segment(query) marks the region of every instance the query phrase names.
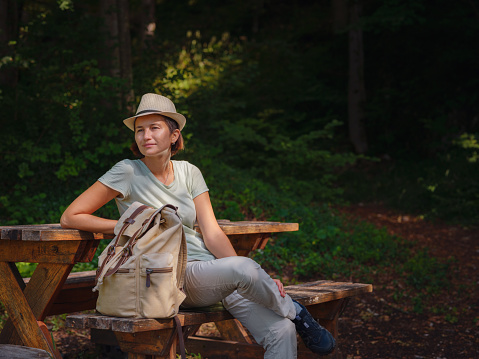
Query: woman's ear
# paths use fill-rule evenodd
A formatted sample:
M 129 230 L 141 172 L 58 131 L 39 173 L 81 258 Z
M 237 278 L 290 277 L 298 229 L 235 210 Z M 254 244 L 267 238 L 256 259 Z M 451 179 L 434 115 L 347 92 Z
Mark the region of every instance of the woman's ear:
M 180 135 L 180 131 L 179 129 L 175 129 L 172 134 L 171 139 L 172 145 L 174 142 L 175 144 L 178 139 Z

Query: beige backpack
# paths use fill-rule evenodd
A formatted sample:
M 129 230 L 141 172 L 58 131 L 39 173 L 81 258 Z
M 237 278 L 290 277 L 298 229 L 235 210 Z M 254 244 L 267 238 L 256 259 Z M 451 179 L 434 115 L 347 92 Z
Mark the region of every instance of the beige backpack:
M 154 209 L 135 201 L 124 213 L 119 220 L 115 228 L 115 237 L 99 257 L 99 268 L 97 272 L 97 283 L 93 291 L 99 290 L 96 310 L 105 315 L 124 317 L 161 318 L 172 318 L 178 313 L 180 305 L 186 296 L 182 290 L 187 259 L 186 242 L 182 224 L 177 212 L 177 208 L 172 205 L 166 205 L 159 209 Z

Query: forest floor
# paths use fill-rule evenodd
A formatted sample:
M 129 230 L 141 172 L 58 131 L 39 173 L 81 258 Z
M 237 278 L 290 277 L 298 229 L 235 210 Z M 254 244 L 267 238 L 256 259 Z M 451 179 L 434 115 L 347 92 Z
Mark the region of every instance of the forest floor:
M 453 260 L 448 275 L 449 287 L 435 294 L 422 293 L 422 302 L 419 310 L 413 306 L 414 300 L 408 299 L 409 289 L 404 288 L 405 284 L 400 281 L 393 281 L 393 270 L 374 274 L 371 281 L 374 286 L 374 292 L 351 300 L 339 321 L 340 349 L 344 359 L 362 359 L 371 358 L 440 359 L 479 358 L 479 264 L 479 235 L 477 229 L 469 229 L 437 222 L 429 222 L 418 217 L 387 209 L 377 204 L 359 204 L 336 209 L 352 219 L 361 219 L 382 227 L 386 227 L 390 233 L 415 243 L 415 248 L 429 248 L 429 254 L 442 261 Z M 65 358 L 99 358 L 86 331 L 70 331 L 59 325 L 53 333 L 54 338 Z M 398 292 L 402 292 L 403 301 L 397 299 Z

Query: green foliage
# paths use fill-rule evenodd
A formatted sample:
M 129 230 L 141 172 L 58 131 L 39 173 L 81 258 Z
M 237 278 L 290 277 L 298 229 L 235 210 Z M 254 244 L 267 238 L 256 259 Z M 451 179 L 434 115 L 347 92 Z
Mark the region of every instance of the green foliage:
M 31 276 L 36 268 L 37 267 L 37 263 L 31 263 L 21 262 L 17 262 L 16 265 L 19 271 L 20 275 L 24 278 L 26 278 L 31 277 Z
M 323 278 L 352 277 L 363 280 L 367 275 L 381 267 L 395 263 L 399 265 L 405 261 L 410 244 L 399 238 L 390 236 L 385 229 L 378 229 L 371 225 L 363 222 L 353 223 L 348 223 L 343 217 L 337 216 L 327 207 L 315 207 L 297 206 L 291 211 L 299 217 L 292 216 L 291 220 L 298 220 L 300 224 L 300 231 L 296 233 L 285 234 L 275 239 L 274 245 L 269 246 L 262 252 L 254 257 L 265 265 L 270 266 L 279 272 L 286 268 L 285 263 L 293 264 L 294 274 L 304 277 L 319 277 Z M 279 265 L 275 262 L 279 259 Z
M 67 34 L 72 25 L 71 21 L 78 22 L 78 30 L 85 41 L 90 41 L 92 49 L 100 40 L 92 40 L 97 30 L 96 22 L 90 18 L 72 18 L 73 14 L 59 16 L 58 9 L 45 12 L 30 22 L 28 27 L 22 28 L 23 35 L 29 42 L 19 42 L 14 48 L 16 60 L 8 66 L 21 67 L 22 79 L 14 90 L 8 88 L 1 93 L 4 110 L 0 116 L 1 123 L 6 124 L 0 134 L 0 157 L 6 170 L 0 173 L 0 182 L 7 191 L 0 194 L 0 224 L 57 223 L 65 205 L 103 173 L 106 168 L 123 156 L 129 142 L 119 131 L 116 120 L 120 115 L 116 95 L 111 88 L 121 89 L 123 85 L 118 79 L 102 75 L 91 51 L 77 53 L 77 43 L 66 36 L 55 36 L 51 46 L 46 46 L 44 39 L 56 31 L 60 34 Z
M 438 259 L 430 256 L 427 250 L 423 250 L 418 252 L 404 264 L 404 268 L 407 273 L 407 282 L 417 289 L 423 289 L 425 288 L 430 292 L 436 293 L 443 288 L 448 282 L 448 277 L 449 263 L 440 263 Z
M 342 174 L 340 182 L 346 189 L 345 198 L 352 201 L 381 201 L 392 207 L 421 215 L 430 219 L 435 219 L 439 218 L 449 222 L 467 225 L 474 225 L 478 223 L 479 217 L 479 185 L 476 179 L 479 175 L 479 164 L 475 160 L 477 153 L 477 140 L 475 135 L 463 134 L 452 143 L 450 150 L 434 159 L 420 159 L 416 161 L 404 160 L 393 161 L 385 160 L 377 164 L 371 164 L 354 167 Z

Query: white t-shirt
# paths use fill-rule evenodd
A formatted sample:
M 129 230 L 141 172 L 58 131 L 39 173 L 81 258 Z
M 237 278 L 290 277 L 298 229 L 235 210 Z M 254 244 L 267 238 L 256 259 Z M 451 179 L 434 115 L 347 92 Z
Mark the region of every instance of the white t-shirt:
M 193 198 L 209 190 L 199 169 L 195 166 L 186 161 L 171 161 L 173 165 L 174 181 L 167 186 L 157 179 L 145 164 L 140 160 L 130 160 L 126 159 L 117 163 L 99 179 L 101 183 L 121 193 L 122 196 L 115 199 L 120 215 L 135 201 L 145 204 L 154 208 L 159 208 L 166 204 L 172 204 L 178 208 L 178 212 L 183 224 L 187 244 L 188 260 L 198 260 L 205 261 L 215 259 L 214 255 L 207 249 L 201 235 L 193 229 L 196 218 L 196 211 Z

